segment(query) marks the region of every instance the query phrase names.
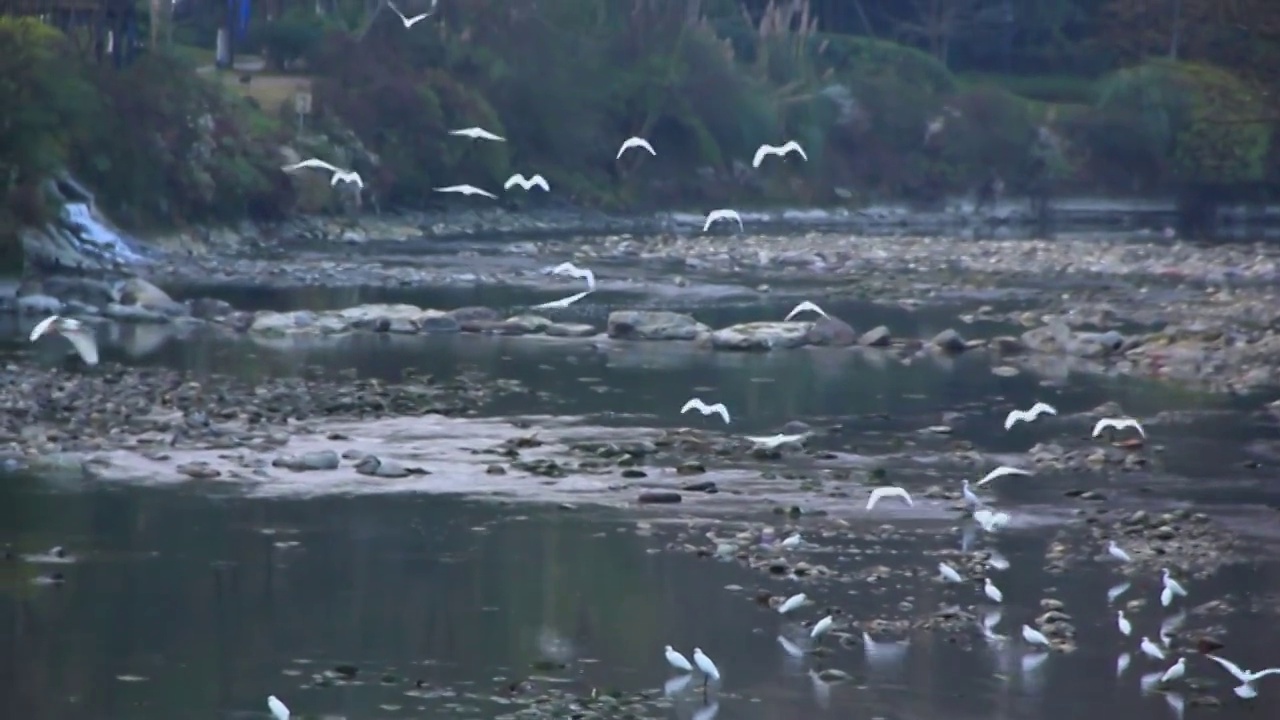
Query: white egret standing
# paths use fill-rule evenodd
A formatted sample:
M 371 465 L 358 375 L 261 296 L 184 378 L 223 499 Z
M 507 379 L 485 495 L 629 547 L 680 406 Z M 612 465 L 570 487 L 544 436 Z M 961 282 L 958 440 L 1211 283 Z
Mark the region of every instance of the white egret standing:
M 1179 659 L 1175 664 L 1167 669 L 1160 678 L 1160 683 L 1165 684 L 1173 682 L 1183 677 L 1186 671 L 1186 657 Z
M 287 706 L 274 695 L 270 695 L 267 700 L 267 704 L 270 711 L 276 720 L 289 720 L 291 713 Z
M 1162 660 L 1166 658 L 1165 652 L 1156 644 L 1147 637 L 1143 636 L 1140 643 L 1140 648 L 1144 654 L 1154 659 Z
M 986 596 L 994 602 L 999 603 L 1003 602 L 1003 594 L 998 587 L 993 584 L 990 578 L 984 578 L 984 592 Z
M 780 544 L 782 548 L 790 550 L 800 547 L 803 542 L 801 534 L 797 532 L 790 535 L 782 540 Z
M 695 648 L 694 653 L 694 661 L 699 669 L 704 675 L 704 686 L 713 681 L 720 681 L 721 675 L 718 669 L 712 660 L 699 648 Z
M 806 593 L 798 593 L 788 598 L 777 608 L 777 612 L 784 615 L 788 613 L 804 606 L 809 602 Z
M 1122 562 L 1131 562 L 1132 558 L 1128 553 L 1118 546 L 1118 544 L 1113 540 L 1108 543 L 1108 552 L 1110 556 Z
M 834 624 L 834 620 L 831 615 L 827 615 L 815 623 L 810 632 L 810 639 L 820 641 L 830 631 Z
M 693 667 L 688 659 L 670 645 L 665 645 L 665 658 L 670 665 L 675 669 L 684 672 L 692 672 Z
M 1051 644 L 1047 637 L 1040 631 L 1024 624 L 1021 629 L 1023 640 L 1029 644 L 1049 648 Z
M 1169 570 L 1164 568 L 1162 574 L 1163 589 L 1161 595 L 1161 601 L 1163 606 L 1168 607 L 1171 603 L 1174 596 L 1178 596 L 1187 597 L 1187 591 L 1177 580 L 1173 579 Z
M 1122 610 L 1117 610 L 1117 626 L 1121 633 L 1127 637 L 1131 635 L 1132 627 L 1130 621 L 1127 619 Z
M 973 510 L 982 505 L 981 499 L 972 491 L 968 480 L 964 479 L 962 483 L 962 496 L 967 507 L 971 510 Z

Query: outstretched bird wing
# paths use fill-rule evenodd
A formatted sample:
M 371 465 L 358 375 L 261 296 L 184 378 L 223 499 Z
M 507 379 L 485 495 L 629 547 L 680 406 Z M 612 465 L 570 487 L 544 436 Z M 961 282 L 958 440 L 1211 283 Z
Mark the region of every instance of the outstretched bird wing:
M 49 331 L 50 327 L 61 317 L 57 315 L 51 315 L 38 323 L 33 329 L 30 334 L 30 341 L 34 342 Z
M 520 185 L 527 189 L 526 180 L 521 173 L 515 173 L 507 179 L 503 186 L 504 191 L 505 190 L 509 189 L 515 185 Z
M 99 354 L 96 340 L 90 330 L 78 329 L 61 332 L 71 343 L 86 364 L 92 366 L 99 363 Z
M 777 153 L 778 149 L 772 145 L 766 144 L 762 144 L 757 150 L 753 158 L 752 165 L 755 168 L 759 168 L 766 156 Z
M 324 169 L 335 173 L 339 172 L 343 172 L 343 170 L 331 164 L 316 158 L 310 158 L 292 165 L 288 165 L 281 168 L 286 172 L 291 172 L 299 169 L 308 168 Z

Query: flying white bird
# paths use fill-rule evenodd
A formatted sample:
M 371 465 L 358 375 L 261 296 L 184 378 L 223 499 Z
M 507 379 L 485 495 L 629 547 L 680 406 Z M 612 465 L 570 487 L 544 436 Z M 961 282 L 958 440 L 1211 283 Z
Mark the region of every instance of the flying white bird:
M 808 603 L 808 599 L 806 593 L 799 593 L 788 598 L 778 607 L 777 612 L 784 615 L 801 607 Z
M 588 290 L 563 298 L 531 306 L 531 309 L 558 309 L 567 307 L 589 295 L 592 291 Z
M 988 473 L 976 483 L 976 487 L 981 487 L 1000 477 L 1012 475 L 1029 476 L 1033 474 L 1028 471 L 1009 466 L 1000 466 Z
M 57 334 L 67 338 L 86 365 L 93 366 L 99 363 L 99 352 L 93 331 L 77 320 L 57 315 L 53 315 L 43 320 L 35 326 L 29 336 L 31 342 L 35 342 L 47 334 Z
M 906 490 L 900 487 L 893 486 L 891 487 L 880 487 L 875 489 L 871 492 L 865 510 L 870 511 L 882 498 L 891 497 L 901 498 L 909 507 L 913 506 L 912 498 Z
M 783 548 L 788 550 L 797 548 L 803 543 L 803 539 L 800 533 L 794 533 L 783 540 L 782 540 L 780 544 Z
M 1160 678 L 1160 683 L 1165 684 L 1173 682 L 1183 677 L 1186 671 L 1186 660 L 1184 656 L 1178 660 L 1175 664 L 1167 669 Z
M 706 232 L 712 224 L 720 220 L 735 220 L 739 226 L 740 230 L 744 229 L 743 222 L 739 214 L 736 210 L 724 208 L 726 209 L 717 209 L 710 212 L 707 216 L 704 223 L 703 232 Z
M 766 156 L 784 156 L 791 152 L 796 152 L 806 161 L 808 160 L 807 155 L 798 142 L 791 140 L 780 146 L 776 146 L 768 144 L 762 144 L 757 150 L 754 156 L 752 163 L 753 168 L 759 168 Z
M 396 5 L 388 0 L 387 4 L 390 8 L 401 20 L 405 28 L 410 28 L 417 23 L 433 14 L 436 8 L 437 0 L 432 0 L 432 5 L 430 10 L 424 13 L 411 17 L 406 17 L 396 6 Z
M 692 672 L 693 667 L 688 659 L 670 645 L 665 645 L 665 655 L 667 662 L 675 669 L 684 672 Z
M 1111 428 L 1118 431 L 1127 428 L 1135 428 L 1144 439 L 1145 437 L 1145 432 L 1142 426 L 1136 419 L 1130 418 L 1104 418 L 1097 421 L 1093 429 L 1092 437 L 1097 438 L 1105 428 Z
M 962 496 L 967 507 L 972 510 L 982 505 L 982 501 L 970 488 L 969 482 L 966 478 L 962 484 Z
M 543 270 L 544 274 L 561 275 L 565 275 L 586 280 L 589 289 L 595 290 L 596 282 L 594 273 L 589 269 L 579 267 L 570 262 L 565 262 L 555 266 Z
M 808 434 L 802 433 L 800 434 L 776 434 L 772 436 L 745 436 L 745 439 L 757 445 L 767 449 L 772 449 L 784 444 L 802 442 Z
M 622 143 L 615 159 L 620 159 L 627 150 L 634 148 L 641 148 L 648 151 L 651 155 L 656 156 L 656 152 L 650 143 L 642 137 L 630 137 Z
M 985 509 L 979 509 L 973 513 L 973 517 L 986 532 L 994 532 L 1009 523 L 1010 517 L 1006 512 L 995 512 Z
M 790 321 L 793 317 L 802 312 L 809 311 L 815 312 L 824 317 L 829 319 L 830 316 L 819 306 L 809 301 L 803 301 L 793 308 L 784 319 L 784 321 Z
M 704 685 L 712 681 L 719 681 L 721 677 L 719 670 L 710 658 L 702 652 L 700 648 L 695 648 L 694 653 L 694 662 L 704 675 Z
M 992 582 L 989 578 L 984 578 L 984 592 L 986 596 L 994 602 L 999 603 L 1003 602 L 1003 593 Z
M 962 577 L 957 570 L 945 562 L 940 562 L 938 566 L 939 571 L 942 578 L 945 582 L 960 583 L 963 581 Z
M 1132 627 L 1130 621 L 1125 616 L 1122 610 L 1117 610 L 1117 626 L 1121 633 L 1127 637 L 1131 635 Z
M 1008 414 L 1004 422 L 1004 427 L 1007 431 L 1015 424 L 1020 421 L 1029 423 L 1035 420 L 1042 414 L 1057 415 L 1057 411 L 1054 407 L 1042 402 L 1037 402 L 1029 409 L 1024 411 L 1015 409 Z
M 499 142 L 506 142 L 505 138 L 499 136 L 480 127 L 471 127 L 462 129 L 452 130 L 447 134 L 454 136 L 466 137 L 478 140 L 483 140 Z
M 1230 661 L 1218 656 L 1207 654 L 1206 657 L 1218 664 L 1234 676 L 1242 685 L 1235 689 L 1235 695 L 1245 699 L 1256 697 L 1257 693 L 1254 683 L 1263 677 L 1270 675 L 1280 675 L 1280 667 L 1267 669 L 1255 672 L 1244 669 Z
M 270 711 L 276 720 L 289 720 L 290 716 L 290 711 L 286 705 L 275 696 L 272 695 L 267 698 L 267 704 Z
M 816 640 L 821 638 L 829 632 L 834 624 L 834 618 L 830 615 L 826 615 L 813 625 L 810 634 L 810 638 Z
M 461 194 L 469 196 L 473 195 L 477 195 L 492 199 L 497 199 L 497 195 L 468 184 L 450 186 L 433 188 L 436 192 Z
M 503 190 L 509 190 L 514 186 L 518 185 L 527 191 L 537 186 L 548 193 L 550 189 L 548 183 L 542 175 L 536 174 L 531 177 L 526 179 L 521 173 L 514 173 L 503 185 Z
M 1165 652 L 1157 645 L 1144 635 L 1141 639 L 1140 648 L 1144 654 L 1154 659 L 1163 660 L 1166 658 Z
M 1179 596 L 1186 597 L 1187 592 L 1183 586 L 1176 580 L 1172 578 L 1169 570 L 1166 567 L 1162 572 L 1163 589 L 1161 595 L 1161 600 L 1162 606 L 1167 607 L 1171 604 L 1174 596 Z
M 1040 631 L 1025 624 L 1022 626 L 1021 633 L 1024 641 L 1032 645 L 1036 645 L 1048 648 L 1052 646 L 1047 637 Z
M 705 416 L 713 413 L 717 413 L 722 417 L 726 424 L 730 422 L 730 415 L 727 409 L 723 403 L 717 403 L 712 405 L 708 405 L 698 398 L 694 398 L 687 401 L 681 410 L 681 414 L 687 413 L 690 409 L 695 409 L 701 412 Z
M 298 163 L 283 166 L 282 170 L 286 172 L 293 172 L 300 169 L 310 168 L 327 170 L 332 173 L 330 182 L 331 186 L 335 186 L 340 182 L 350 182 L 363 189 L 364 185 L 362 178 L 357 172 L 343 169 L 315 158 L 309 158 Z
M 1110 556 L 1122 562 L 1131 562 L 1132 560 L 1131 556 L 1124 550 L 1118 546 L 1119 545 L 1113 540 L 1108 543 L 1108 552 Z

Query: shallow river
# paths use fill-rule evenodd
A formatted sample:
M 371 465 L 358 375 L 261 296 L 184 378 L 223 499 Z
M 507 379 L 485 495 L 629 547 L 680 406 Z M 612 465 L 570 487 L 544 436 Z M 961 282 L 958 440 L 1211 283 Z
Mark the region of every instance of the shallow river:
M 1132 640 L 1119 635 L 1107 593 L 1121 578 L 1111 563 L 1082 563 L 1057 576 L 1042 570 L 1048 542 L 1071 532 L 1053 524 L 1005 531 L 982 542 L 1000 548 L 1012 566 L 997 576 L 1006 597 L 999 634 L 1012 635 L 1041 613 L 1041 599 L 1060 599 L 1077 630 L 1078 651 L 1038 659 L 1019 643 L 950 643 L 940 634 L 915 630 L 903 656 L 884 660 L 829 640 L 830 654 L 792 658 L 777 636 L 805 647 L 806 631 L 752 600 L 757 588 L 787 594 L 803 588 L 820 607 L 837 605 L 854 617 L 900 619 L 953 603 L 986 606 L 979 587 L 942 585 L 933 578 L 938 552 L 960 547 L 954 521 L 914 523 L 907 538 L 875 543 L 859 533 L 825 539 L 801 555 L 854 575 L 876 565 L 919 567 L 913 577 L 880 584 L 782 581 L 729 562 L 663 549 L 684 526 L 682 508 L 643 515 L 608 509 L 563 509 L 415 494 L 259 499 L 229 487 L 51 486 L 35 477 L 0 481 L 0 541 L 19 555 L 0 564 L 0 707 L 5 718 L 267 718 L 265 697 L 275 693 L 303 717 L 582 718 L 560 704 L 534 710 L 528 704 L 560 693 L 586 699 L 588 717 L 731 718 L 808 717 L 949 720 L 992 718 L 1130 720 L 1199 714 L 1225 718 L 1278 716 L 1280 678 L 1265 678 L 1248 704 L 1233 697 L 1229 675 L 1192 651 L 1185 684 L 1144 691 L 1141 677 L 1169 666 L 1140 655 L 1136 637 L 1153 636 L 1172 611 L 1158 607 L 1159 577 L 1139 579 L 1120 601 L 1146 600 L 1127 611 L 1135 627 Z M 1144 419 L 1172 411 L 1224 411 L 1208 416 L 1149 424 L 1162 472 L 1109 480 L 1211 513 L 1239 514 L 1238 527 L 1274 542 L 1280 493 L 1268 470 L 1243 466 L 1280 434 L 1249 413 L 1260 401 L 1181 393 L 1141 381 L 994 375 L 981 357 L 913 363 L 842 351 L 803 350 L 758 354 L 708 353 L 679 345 L 467 336 L 411 338 L 372 335 L 297 347 L 199 339 L 156 343 L 133 360 L 120 348 L 106 348 L 106 358 L 256 376 L 296 373 L 308 365 L 393 379 L 409 368 L 444 376 L 470 369 L 520 381 L 536 393 L 498 399 L 485 413 L 570 415 L 595 425 L 716 428 L 720 419 L 677 415 L 688 396 L 723 402 L 735 413 L 733 432 L 767 435 L 795 419 L 839 429 L 814 441 L 815 447 L 868 452 L 928 425 L 953 424 L 953 437 L 992 452 L 1021 452 L 1062 432 L 1088 433 L 1084 425 L 1047 421 L 1005 433 L 999 425 L 1008 409 L 1044 399 L 1069 417 L 1112 399 Z M 1212 578 L 1189 580 L 1188 609 L 1223 596 L 1233 610 L 1225 616 L 1193 613 L 1188 623 L 1225 640 L 1224 655 L 1251 669 L 1280 664 L 1279 564 L 1230 565 Z M 883 323 L 899 336 L 927 336 L 949 325 L 976 336 L 1007 331 L 969 328 L 955 319 L 960 305 L 917 312 L 837 302 L 826 308 L 862 329 Z M 697 645 L 717 660 L 724 682 L 704 695 L 699 677 L 681 689 L 662 657 L 668 642 L 690 656 Z M 1059 505 L 1069 480 L 1001 486 L 1001 507 Z M 692 308 L 709 325 L 783 315 L 792 302 Z M 528 302 L 525 297 L 417 295 L 393 299 L 443 307 Z M 304 300 L 236 294 L 236 305 L 290 309 Z M 561 313 L 601 323 L 609 307 L 584 305 Z M 840 669 L 852 679 L 832 685 L 816 682 L 809 671 Z M 612 711 L 591 692 L 644 699 Z M 1218 709 L 1194 707 L 1190 698 L 1207 695 L 1223 702 Z M 69 559 L 37 556 L 55 544 L 67 548 Z M 1118 657 L 1127 650 L 1132 662 L 1117 676 Z

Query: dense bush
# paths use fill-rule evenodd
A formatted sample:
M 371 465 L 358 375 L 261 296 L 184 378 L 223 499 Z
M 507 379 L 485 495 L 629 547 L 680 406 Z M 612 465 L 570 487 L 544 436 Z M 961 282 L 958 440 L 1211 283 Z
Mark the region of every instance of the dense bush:
M 104 110 L 94 128 L 71 140 L 76 149 L 71 167 L 92 187 L 96 189 L 121 221 L 135 224 L 206 221 L 245 216 L 270 217 L 287 210 L 289 202 L 288 181 L 281 173 L 278 147 L 285 136 L 270 125 L 254 121 L 254 110 L 242 99 L 228 94 L 220 83 L 190 80 L 195 70 L 164 54 L 151 54 L 122 70 L 96 65 L 87 72 L 97 88 Z
M 310 59 L 319 46 L 325 35 L 325 27 L 315 13 L 305 8 L 293 8 L 279 18 L 267 22 L 257 27 L 251 44 L 261 47 L 268 61 L 274 69 L 281 71 L 295 67 L 297 61 Z
M 1110 131 L 1128 140 L 1134 154 L 1148 167 L 1168 167 L 1180 181 L 1216 183 L 1255 182 L 1264 178 L 1272 130 L 1267 120 L 1268 110 L 1257 90 L 1225 71 L 1204 65 L 1156 60 L 1116 72 L 1102 82 L 1098 108 Z

